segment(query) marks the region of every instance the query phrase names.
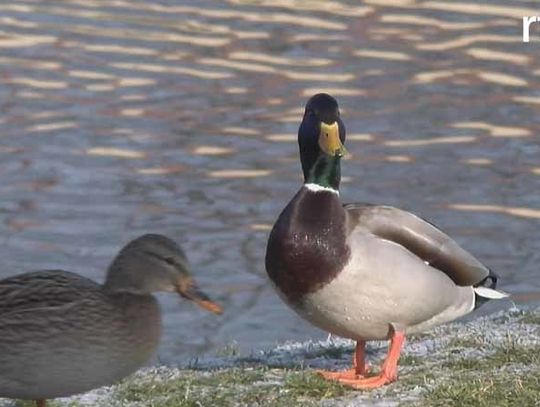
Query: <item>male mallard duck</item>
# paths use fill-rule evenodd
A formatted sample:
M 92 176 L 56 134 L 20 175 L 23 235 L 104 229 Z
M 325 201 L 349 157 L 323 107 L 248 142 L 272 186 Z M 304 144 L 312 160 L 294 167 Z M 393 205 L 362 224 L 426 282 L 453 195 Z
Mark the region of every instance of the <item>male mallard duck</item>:
M 340 160 L 344 153 L 345 131 L 336 100 L 327 94 L 316 94 L 308 100 L 298 136 L 304 184 L 279 216 L 270 234 L 266 254 L 266 269 L 280 296 L 302 317 L 323 330 L 357 341 L 352 369 L 342 372 L 320 372 L 323 376 L 357 388 L 375 388 L 396 380 L 398 360 L 406 334 L 423 331 L 437 324 L 448 322 L 469 313 L 487 299 L 502 298 L 507 294 L 495 290 L 497 276 L 445 234 L 434 226 L 411 213 L 393 207 L 362 204 L 342 204 L 339 198 Z M 390 339 L 389 352 L 378 376 L 366 377 L 364 350 L 366 341 Z
M 45 399 L 66 396 L 111 384 L 134 372 L 149 360 L 158 346 L 161 330 L 161 321 L 159 305 L 152 293 L 159 291 L 176 292 L 207 310 L 216 313 L 221 313 L 221 308 L 200 291 L 190 274 L 188 262 L 182 249 L 172 240 L 162 235 L 148 234 L 133 240 L 122 249 L 109 267 L 105 283 L 101 285 L 74 273 L 58 270 L 31 272 L 0 280 L 0 397 L 37 400 L 37 406 L 45 406 Z

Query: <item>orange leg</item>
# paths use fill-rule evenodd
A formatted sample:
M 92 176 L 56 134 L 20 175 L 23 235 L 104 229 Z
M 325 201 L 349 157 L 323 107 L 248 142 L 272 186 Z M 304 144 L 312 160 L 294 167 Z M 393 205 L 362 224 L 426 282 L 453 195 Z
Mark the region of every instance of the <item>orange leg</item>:
M 362 340 L 358 341 L 357 342 L 355 350 L 353 357 L 353 368 L 338 372 L 327 371 L 321 370 L 317 370 L 317 373 L 329 380 L 339 380 L 344 379 L 353 380 L 357 379 L 366 375 L 368 370 L 368 366 L 365 360 L 365 346 L 366 342 Z
M 36 401 L 36 406 L 39 407 L 46 407 L 46 400 L 44 399 L 39 399 L 34 401 Z
M 377 376 L 367 378 L 349 379 L 347 378 L 339 379 L 337 380 L 341 383 L 357 389 L 370 389 L 377 388 L 397 380 L 397 366 L 402 347 L 405 340 L 405 336 L 404 332 L 396 331 L 392 331 L 390 342 L 390 345 L 387 357 L 382 366 L 381 371 Z

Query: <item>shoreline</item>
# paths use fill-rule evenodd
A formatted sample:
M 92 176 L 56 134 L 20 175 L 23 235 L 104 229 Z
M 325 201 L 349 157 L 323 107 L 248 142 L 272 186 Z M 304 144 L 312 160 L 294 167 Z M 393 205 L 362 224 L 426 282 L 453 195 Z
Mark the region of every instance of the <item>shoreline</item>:
M 409 337 L 400 361 L 399 380 L 391 385 L 369 392 L 352 390 L 318 378 L 313 369 L 343 369 L 349 367 L 353 349 L 353 341 L 333 337 L 323 341 L 283 344 L 269 350 L 255 351 L 250 354 L 199 358 L 179 367 L 160 366 L 142 369 L 119 384 L 94 390 L 84 394 L 50 401 L 50 407 L 88 407 L 107 406 L 140 407 L 145 406 L 175 407 L 212 405 L 217 406 L 355 406 L 390 407 L 399 406 L 521 406 L 532 405 L 540 399 L 540 308 L 529 310 L 513 308 L 466 322 L 448 324 L 422 334 Z M 385 355 L 387 341 L 368 342 L 367 356 L 375 371 Z M 13 403 L 2 398 L 0 407 L 34 405 L 26 402 Z M 223 350 L 235 354 L 235 349 Z

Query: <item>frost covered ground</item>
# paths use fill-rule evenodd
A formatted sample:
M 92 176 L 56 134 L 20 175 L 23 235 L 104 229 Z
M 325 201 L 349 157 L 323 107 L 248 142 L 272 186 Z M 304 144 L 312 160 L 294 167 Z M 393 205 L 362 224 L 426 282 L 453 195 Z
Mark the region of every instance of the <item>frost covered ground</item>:
M 237 355 L 234 347 L 224 349 L 221 356 L 194 360 L 187 365 L 173 368 L 164 366 L 144 369 L 118 385 L 100 389 L 81 395 L 53 401 L 50 406 L 91 407 L 97 406 L 156 407 L 211 406 L 374 406 L 379 407 L 402 406 L 458 406 L 469 407 L 540 406 L 540 309 L 527 311 L 515 308 L 465 323 L 450 324 L 409 339 L 400 362 L 400 378 L 398 382 L 384 388 L 369 392 L 355 391 L 322 380 L 313 372 L 313 368 L 340 369 L 348 367 L 354 346 L 351 341 L 335 338 L 320 342 L 288 343 L 270 350 L 253 352 L 249 355 Z M 386 351 L 386 342 L 373 342 L 368 344 L 368 356 L 376 370 Z M 0 407 L 31 405 L 26 402 L 0 401 Z

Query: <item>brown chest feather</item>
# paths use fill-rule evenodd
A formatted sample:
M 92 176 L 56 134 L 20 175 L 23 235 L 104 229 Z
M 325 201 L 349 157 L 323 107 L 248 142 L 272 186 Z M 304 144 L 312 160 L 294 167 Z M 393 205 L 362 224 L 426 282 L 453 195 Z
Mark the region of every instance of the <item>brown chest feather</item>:
M 295 302 L 300 301 L 303 295 L 316 291 L 329 282 L 342 270 L 349 258 L 350 251 L 346 243 L 346 215 L 337 195 L 330 192 L 313 192 L 302 188 L 280 215 L 269 237 L 266 256 L 266 268 L 269 276 L 290 301 Z

